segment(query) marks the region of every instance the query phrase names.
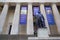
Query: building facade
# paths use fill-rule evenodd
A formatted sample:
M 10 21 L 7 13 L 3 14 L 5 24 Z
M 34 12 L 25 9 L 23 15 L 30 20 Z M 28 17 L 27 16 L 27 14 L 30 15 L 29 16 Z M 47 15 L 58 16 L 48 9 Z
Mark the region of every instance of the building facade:
M 0 0 L 0 34 L 10 34 L 11 35 L 19 34 L 19 35 L 34 35 L 35 27 L 33 23 L 34 22 L 34 19 L 33 18 L 35 17 L 33 15 L 36 15 L 37 12 L 40 11 L 40 13 L 42 13 L 45 19 L 45 24 L 47 28 L 45 29 L 43 28 L 43 30 L 45 30 L 45 32 L 47 31 L 47 33 L 46 34 L 48 34 L 48 37 L 49 35 L 60 35 L 60 0 Z M 42 32 L 42 33 L 44 33 Z M 40 29 L 41 29 L 41 28 Z M 40 30 L 41 31 L 41 30 Z

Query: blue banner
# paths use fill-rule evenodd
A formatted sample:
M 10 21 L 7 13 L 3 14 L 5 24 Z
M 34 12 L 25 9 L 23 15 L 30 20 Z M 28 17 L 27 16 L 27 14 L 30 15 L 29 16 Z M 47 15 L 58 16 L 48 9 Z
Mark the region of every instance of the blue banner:
M 54 25 L 55 23 L 54 18 L 52 12 L 52 10 L 50 6 L 46 6 L 45 9 L 46 10 L 46 14 L 49 26 L 50 25 Z
M 26 24 L 27 22 L 27 15 L 23 14 L 21 14 L 20 17 L 20 24 Z
M 28 7 L 25 6 L 21 7 L 21 11 L 20 18 L 20 22 L 18 23 L 23 24 L 27 24 L 27 8 Z

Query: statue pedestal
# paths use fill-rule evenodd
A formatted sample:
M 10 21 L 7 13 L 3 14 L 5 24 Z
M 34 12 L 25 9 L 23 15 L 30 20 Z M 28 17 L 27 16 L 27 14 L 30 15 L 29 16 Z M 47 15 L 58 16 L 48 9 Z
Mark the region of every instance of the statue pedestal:
M 38 28 L 37 35 L 39 37 L 49 37 L 47 28 Z

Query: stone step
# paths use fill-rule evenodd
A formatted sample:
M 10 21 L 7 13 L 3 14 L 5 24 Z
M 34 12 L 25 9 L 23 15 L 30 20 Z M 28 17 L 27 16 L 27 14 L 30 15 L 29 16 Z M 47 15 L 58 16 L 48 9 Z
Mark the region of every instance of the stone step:
M 28 40 L 28 36 L 26 35 L 0 35 L 0 40 Z
M 60 37 L 36 37 L 33 35 L 0 35 L 0 40 L 51 40 L 49 39 L 54 40 L 58 40 L 59 39 L 60 40 Z
M 60 40 L 60 37 L 28 37 L 28 40 Z

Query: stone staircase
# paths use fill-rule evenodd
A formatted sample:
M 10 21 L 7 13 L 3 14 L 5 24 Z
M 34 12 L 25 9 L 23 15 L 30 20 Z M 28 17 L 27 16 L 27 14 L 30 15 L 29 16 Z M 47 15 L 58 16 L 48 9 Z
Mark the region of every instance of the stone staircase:
M 0 40 L 28 40 L 28 36 L 24 35 L 0 35 Z
M 60 37 L 28 37 L 28 40 L 60 40 Z
M 36 37 L 33 35 L 0 35 L 0 40 L 60 40 L 60 36 L 56 35 L 58 36 L 52 37 L 54 35 L 51 35 L 51 37 Z

